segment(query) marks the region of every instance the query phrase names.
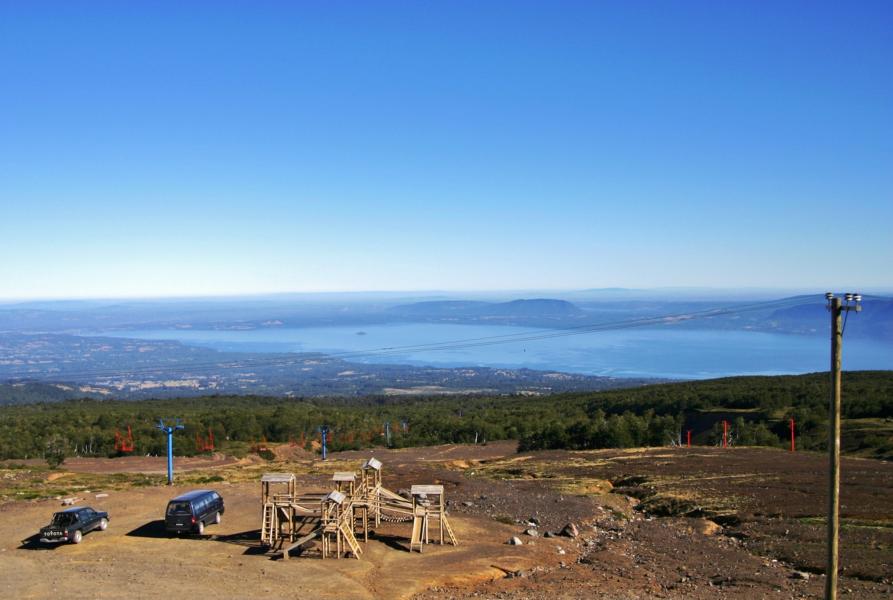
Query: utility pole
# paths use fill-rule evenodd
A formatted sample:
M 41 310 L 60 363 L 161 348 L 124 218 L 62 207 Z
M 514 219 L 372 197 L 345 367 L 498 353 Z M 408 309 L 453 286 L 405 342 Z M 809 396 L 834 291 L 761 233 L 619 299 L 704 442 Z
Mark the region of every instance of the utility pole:
M 829 437 L 829 490 L 827 557 L 825 588 L 825 600 L 837 600 L 839 527 L 840 449 L 841 378 L 842 354 L 842 341 L 844 329 L 843 314 L 852 311 L 861 312 L 861 294 L 845 293 L 846 305 L 840 299 L 830 292 L 826 293 L 827 307 L 831 315 L 831 381 Z

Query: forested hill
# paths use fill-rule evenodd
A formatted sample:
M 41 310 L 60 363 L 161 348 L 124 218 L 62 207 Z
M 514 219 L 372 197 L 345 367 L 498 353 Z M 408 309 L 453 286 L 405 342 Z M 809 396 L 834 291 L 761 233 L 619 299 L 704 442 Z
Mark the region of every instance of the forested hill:
M 509 396 L 316 398 L 297 399 L 244 396 L 216 396 L 131 402 L 90 399 L 0 407 L 0 459 L 42 457 L 48 447 L 65 447 L 69 455 L 91 449 L 94 455 L 113 455 L 114 433 L 132 427 L 138 453 L 164 453 L 164 439 L 154 427 L 158 418 L 181 418 L 187 428 L 175 445 L 179 454 L 196 454 L 195 436 L 211 430 L 225 452 L 240 453 L 262 441 L 303 443 L 308 446 L 323 423 L 331 427 L 333 450 L 385 444 L 384 423 L 390 424 L 392 446 L 411 446 L 507 439 L 518 440 L 521 449 L 661 446 L 677 443 L 686 429 L 692 429 L 695 444 L 717 444 L 723 419 L 730 423 L 733 445 L 786 446 L 789 418 L 796 419 L 799 449 L 825 449 L 827 437 L 828 373 L 797 376 L 741 377 L 648 386 L 634 389 L 561 394 L 544 397 Z M 846 372 L 843 379 L 844 449 L 867 456 L 893 458 L 893 371 Z

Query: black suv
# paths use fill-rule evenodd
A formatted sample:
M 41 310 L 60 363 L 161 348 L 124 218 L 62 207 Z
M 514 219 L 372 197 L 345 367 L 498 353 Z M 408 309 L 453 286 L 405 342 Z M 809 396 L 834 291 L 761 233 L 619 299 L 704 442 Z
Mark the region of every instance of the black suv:
M 212 523 L 219 524 L 224 510 L 223 498 L 216 492 L 208 490 L 194 490 L 181 495 L 169 501 L 165 515 L 165 527 L 167 531 L 176 533 L 187 532 L 193 532 L 203 534 L 205 524 Z
M 109 518 L 108 513 L 96 511 L 89 507 L 73 507 L 54 514 L 51 523 L 47 526 L 40 529 L 39 538 L 41 542 L 48 543 L 70 542 L 76 544 L 80 543 L 84 534 L 95 529 L 103 530 L 107 529 Z

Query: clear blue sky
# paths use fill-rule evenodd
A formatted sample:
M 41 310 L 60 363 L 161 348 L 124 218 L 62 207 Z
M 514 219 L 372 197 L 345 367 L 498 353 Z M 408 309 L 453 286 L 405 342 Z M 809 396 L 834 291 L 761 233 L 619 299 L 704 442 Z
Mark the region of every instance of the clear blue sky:
M 1 2 L 0 12 L 0 298 L 177 295 L 319 290 L 481 289 L 694 286 L 891 287 L 893 266 L 893 2 L 466 2 Z

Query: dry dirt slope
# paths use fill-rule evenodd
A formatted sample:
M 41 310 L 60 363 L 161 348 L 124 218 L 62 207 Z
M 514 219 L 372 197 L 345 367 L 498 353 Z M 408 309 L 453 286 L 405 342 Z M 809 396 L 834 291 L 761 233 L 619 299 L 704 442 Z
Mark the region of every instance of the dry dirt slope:
M 369 453 L 342 453 L 326 464 L 294 456 L 290 462 L 201 465 L 182 479 L 215 476 L 225 481 L 170 488 L 158 486 L 108 488 L 108 498 L 94 498 L 116 461 L 96 461 L 93 470 L 100 473 L 88 496 L 90 503 L 112 513 L 110 530 L 88 534 L 81 545 L 44 550 L 22 543 L 58 507 L 58 501 L 8 502 L 0 506 L 0 590 L 8 598 L 81 597 L 144 597 L 393 598 L 491 597 L 496 598 L 612 598 L 821 597 L 822 576 L 812 573 L 816 516 L 823 509 L 822 456 L 751 449 L 724 452 L 713 449 L 514 454 L 514 445 L 492 444 L 483 448 L 450 446 L 374 453 L 385 463 L 385 484 L 395 490 L 414 483 L 444 483 L 461 546 L 428 547 L 422 555 L 406 552 L 408 525 L 388 524 L 369 542 L 362 560 L 321 560 L 309 554 L 289 561 L 273 560 L 257 550 L 259 519 L 259 474 L 265 470 L 293 470 L 305 487 L 323 486 L 329 471 L 354 466 Z M 893 594 L 889 498 L 893 496 L 893 466 L 875 461 L 846 461 L 845 468 L 844 590 L 859 598 L 886 598 Z M 158 520 L 168 497 L 188 488 L 212 486 L 221 491 L 229 506 L 222 525 L 208 528 L 208 536 L 169 539 L 160 531 Z M 641 502 L 651 507 L 696 508 L 723 523 L 723 528 L 704 518 L 678 517 L 653 518 L 631 508 Z M 579 525 L 579 537 L 542 537 L 571 521 Z M 538 520 L 537 537 L 523 534 L 529 517 Z M 638 498 L 608 492 L 613 481 Z M 522 547 L 503 543 L 515 534 L 526 542 Z M 809 580 L 791 578 L 795 571 L 805 569 Z M 861 572 L 849 567 L 857 550 Z M 59 486 L 70 476 L 56 477 L 50 485 Z M 667 504 L 665 498 L 683 498 L 685 502 Z

